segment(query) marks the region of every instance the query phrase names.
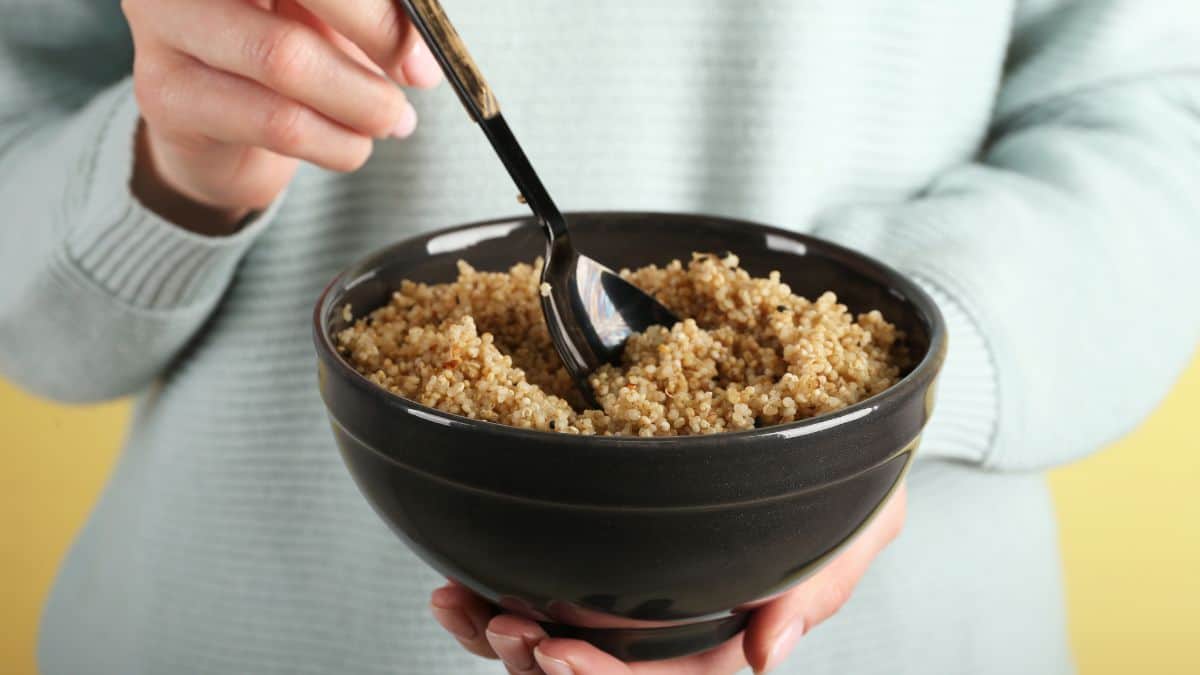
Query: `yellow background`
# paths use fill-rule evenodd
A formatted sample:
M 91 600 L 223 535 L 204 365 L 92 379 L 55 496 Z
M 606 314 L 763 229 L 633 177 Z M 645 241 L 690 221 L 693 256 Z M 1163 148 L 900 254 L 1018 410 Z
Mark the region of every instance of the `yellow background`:
M 1194 429 L 1200 415 L 1200 362 L 1198 358 L 1163 405 L 1140 429 L 1101 454 L 1053 474 L 1052 481 L 1060 516 L 1073 644 L 1082 675 L 1153 673 L 1160 675 L 1200 673 L 1200 438 Z M 0 583 L 0 672 L 21 675 L 33 674 L 33 645 L 37 616 L 58 562 L 98 493 L 115 457 L 129 406 L 123 403 L 83 408 L 66 408 L 35 400 L 0 382 Z

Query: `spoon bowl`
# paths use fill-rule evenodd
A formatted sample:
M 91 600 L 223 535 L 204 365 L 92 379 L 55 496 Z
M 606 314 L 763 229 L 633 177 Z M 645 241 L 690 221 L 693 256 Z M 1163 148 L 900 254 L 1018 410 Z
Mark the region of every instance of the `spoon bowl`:
M 544 291 L 541 300 L 549 331 L 559 353 L 590 407 L 597 407 L 587 376 L 602 364 L 616 361 L 628 337 L 655 325 L 671 327 L 678 319 L 661 304 L 612 270 L 595 260 L 580 253 L 564 237 L 553 240 L 549 245 L 541 277 Z

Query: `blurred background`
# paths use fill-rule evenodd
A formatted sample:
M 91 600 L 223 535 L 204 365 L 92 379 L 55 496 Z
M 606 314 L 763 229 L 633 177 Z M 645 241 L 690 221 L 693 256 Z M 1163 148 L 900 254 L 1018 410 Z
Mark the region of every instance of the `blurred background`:
M 1200 617 L 1200 436 L 1192 426 L 1200 410 L 1200 361 L 1198 357 L 1154 415 L 1132 434 L 1085 461 L 1053 472 L 1050 478 L 1058 508 L 1074 652 L 1082 675 L 1112 675 L 1139 672 L 1173 675 L 1200 673 Z M 0 657 L 0 674 L 33 675 L 33 648 L 40 607 L 69 544 L 100 491 L 115 460 L 129 410 L 128 402 L 86 407 L 64 407 L 33 399 L 0 379 L 0 448 L 4 452 L 0 474 Z

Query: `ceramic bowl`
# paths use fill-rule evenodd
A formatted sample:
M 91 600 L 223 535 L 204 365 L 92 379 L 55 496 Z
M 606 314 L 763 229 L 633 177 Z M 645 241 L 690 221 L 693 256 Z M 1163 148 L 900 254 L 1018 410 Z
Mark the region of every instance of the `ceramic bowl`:
M 400 281 L 451 282 L 460 258 L 482 270 L 502 270 L 543 253 L 544 237 L 528 217 L 497 220 L 436 231 L 395 244 L 348 268 L 331 283 L 318 302 L 313 317 L 320 387 L 341 455 L 364 495 L 388 524 L 427 564 L 499 605 L 540 620 L 551 635 L 582 638 L 625 660 L 669 658 L 714 647 L 743 629 L 749 609 L 806 578 L 862 530 L 904 477 L 932 408 L 934 385 L 947 346 L 943 319 L 931 298 L 906 277 L 863 255 L 821 240 L 766 226 L 710 216 L 653 213 L 607 212 L 569 214 L 579 249 L 616 269 L 688 258 L 693 251 L 737 253 L 745 270 L 756 276 L 778 270 L 795 292 L 811 298 L 831 289 L 854 312 L 878 309 L 905 332 L 916 363 L 896 386 L 846 409 L 797 422 L 711 436 L 664 438 L 580 436 L 517 429 L 442 412 L 389 393 L 357 373 L 337 351 L 331 336 L 346 325 L 342 309 L 348 302 L 359 314 L 384 304 Z

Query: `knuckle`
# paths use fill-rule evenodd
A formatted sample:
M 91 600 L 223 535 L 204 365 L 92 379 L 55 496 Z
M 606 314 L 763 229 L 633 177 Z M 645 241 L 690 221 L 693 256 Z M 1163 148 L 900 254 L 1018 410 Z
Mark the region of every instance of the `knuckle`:
M 305 112 L 298 104 L 281 101 L 271 107 L 263 126 L 263 132 L 266 145 L 270 148 L 286 155 L 294 155 L 302 146 L 305 140 Z
M 290 82 L 303 77 L 310 64 L 314 51 L 306 29 L 297 24 L 286 26 L 273 30 L 252 45 L 252 58 L 258 65 L 267 81 L 273 83 Z

